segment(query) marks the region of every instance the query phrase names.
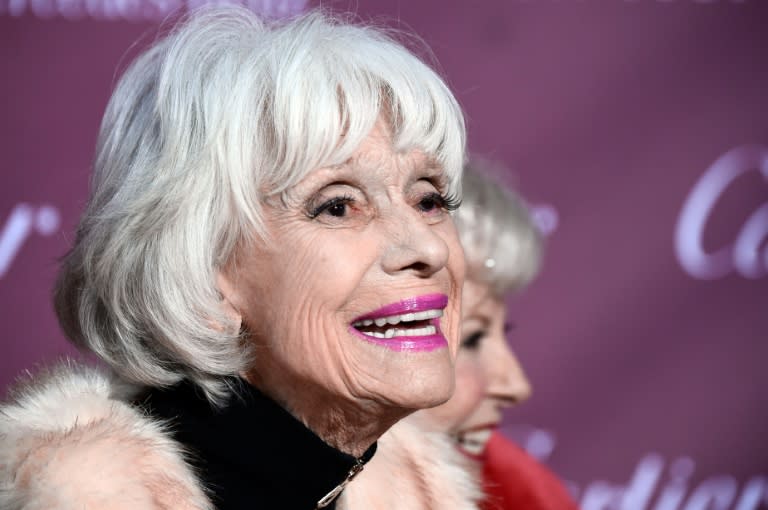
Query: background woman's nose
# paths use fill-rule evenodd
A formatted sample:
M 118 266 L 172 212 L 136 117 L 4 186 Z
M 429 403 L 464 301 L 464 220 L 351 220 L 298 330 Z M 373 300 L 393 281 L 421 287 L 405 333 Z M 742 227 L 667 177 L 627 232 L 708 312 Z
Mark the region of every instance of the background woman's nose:
M 498 350 L 492 357 L 488 374 L 489 384 L 488 391 L 491 396 L 498 398 L 508 405 L 516 405 L 530 398 L 532 391 L 531 384 L 521 364 L 507 344 L 506 338 L 503 338 Z

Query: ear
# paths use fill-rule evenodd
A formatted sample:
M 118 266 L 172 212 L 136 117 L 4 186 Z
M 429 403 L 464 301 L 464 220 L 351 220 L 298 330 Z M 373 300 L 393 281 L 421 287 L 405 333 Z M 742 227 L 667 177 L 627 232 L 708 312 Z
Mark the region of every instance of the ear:
M 238 332 L 242 325 L 242 315 L 234 304 L 238 302 L 236 288 L 228 275 L 222 269 L 216 272 L 216 282 L 218 290 L 222 297 L 221 302 L 222 311 L 236 326 Z M 218 327 L 222 329 L 220 324 Z

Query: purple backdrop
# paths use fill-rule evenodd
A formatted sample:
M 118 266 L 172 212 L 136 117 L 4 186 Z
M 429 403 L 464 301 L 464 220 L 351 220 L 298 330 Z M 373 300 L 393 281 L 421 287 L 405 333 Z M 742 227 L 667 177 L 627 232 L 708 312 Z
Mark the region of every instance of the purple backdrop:
M 356 0 L 358 13 L 418 32 L 432 48 L 467 113 L 472 151 L 505 163 L 513 172 L 502 177 L 523 191 L 550 236 L 544 272 L 527 294 L 510 302 L 511 317 L 518 325 L 510 340 L 534 382 L 535 398 L 509 414 L 505 430 L 569 481 L 584 509 L 681 510 L 768 508 L 768 446 L 766 442 L 768 381 L 768 278 L 768 3 L 763 0 L 502 0 L 475 2 Z M 170 10 L 199 3 L 181 0 L 0 0 L 1 140 L 3 175 L 0 190 L 0 315 L 1 339 L 0 388 L 4 388 L 21 370 L 72 351 L 59 332 L 48 299 L 58 257 L 65 251 L 86 195 L 88 171 L 99 120 L 117 72 L 136 51 L 135 40 L 151 38 L 159 20 Z M 251 7 L 279 15 L 302 9 L 305 1 L 250 0 Z

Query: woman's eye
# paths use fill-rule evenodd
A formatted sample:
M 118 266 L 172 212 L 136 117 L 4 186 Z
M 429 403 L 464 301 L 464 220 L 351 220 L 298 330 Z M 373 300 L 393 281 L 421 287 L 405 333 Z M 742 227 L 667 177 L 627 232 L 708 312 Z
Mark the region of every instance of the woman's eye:
M 342 217 L 346 214 L 347 204 L 342 202 L 340 203 L 335 203 L 327 208 L 326 210 L 329 215 L 336 217 Z
M 441 196 L 435 193 L 432 193 L 422 198 L 419 204 L 419 208 L 424 212 L 430 212 L 438 208 L 442 208 L 443 204 L 443 201 Z
M 459 206 L 458 202 L 444 196 L 437 192 L 432 192 L 423 196 L 419 202 L 418 207 L 422 212 L 429 213 L 437 210 L 450 211 L 455 210 Z
M 462 339 L 461 348 L 469 349 L 470 350 L 474 350 L 479 347 L 482 340 L 486 335 L 485 331 L 480 330 L 472 333 Z
M 310 218 L 316 218 L 323 214 L 337 218 L 341 218 L 347 215 L 349 206 L 355 201 L 352 197 L 342 196 L 344 197 L 336 197 L 327 201 L 312 209 L 309 214 Z

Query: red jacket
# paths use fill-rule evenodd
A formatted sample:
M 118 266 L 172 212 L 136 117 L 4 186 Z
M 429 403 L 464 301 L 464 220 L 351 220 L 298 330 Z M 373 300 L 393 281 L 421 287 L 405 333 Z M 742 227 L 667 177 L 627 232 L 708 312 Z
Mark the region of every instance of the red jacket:
M 484 510 L 577 510 L 578 507 L 556 475 L 498 432 L 494 432 L 486 447 L 483 468 L 483 484 L 486 497 L 480 506 Z

